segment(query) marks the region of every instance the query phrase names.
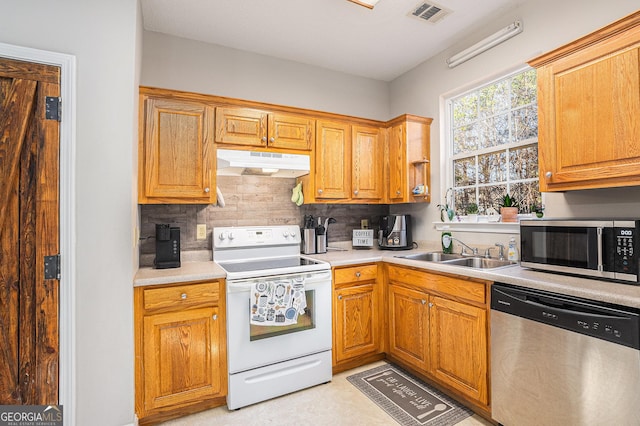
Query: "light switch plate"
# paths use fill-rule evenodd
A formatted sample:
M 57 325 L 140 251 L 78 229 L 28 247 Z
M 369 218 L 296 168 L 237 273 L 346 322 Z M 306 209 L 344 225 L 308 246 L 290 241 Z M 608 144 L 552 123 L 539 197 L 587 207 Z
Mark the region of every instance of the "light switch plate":
M 198 240 L 202 240 L 206 239 L 206 232 L 207 232 L 206 228 L 206 224 L 197 224 L 197 232 L 196 239 Z

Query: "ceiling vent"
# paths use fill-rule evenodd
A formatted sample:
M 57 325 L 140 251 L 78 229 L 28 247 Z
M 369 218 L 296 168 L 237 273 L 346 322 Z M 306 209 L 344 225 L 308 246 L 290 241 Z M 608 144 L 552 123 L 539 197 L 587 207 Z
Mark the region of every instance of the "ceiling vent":
M 424 20 L 432 23 L 436 23 L 452 12 L 452 11 L 443 7 L 432 2 L 427 3 L 423 2 L 410 12 L 410 15 Z

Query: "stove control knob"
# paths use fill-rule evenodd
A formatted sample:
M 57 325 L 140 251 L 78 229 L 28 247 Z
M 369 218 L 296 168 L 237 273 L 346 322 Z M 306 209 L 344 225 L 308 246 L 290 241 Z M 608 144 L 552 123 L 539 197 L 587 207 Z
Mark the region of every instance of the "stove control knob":
M 225 232 L 221 232 L 218 237 L 220 241 L 224 241 L 227 237 L 227 233 Z
M 283 232 L 283 237 L 288 238 L 290 235 L 289 231 L 285 230 Z
M 232 232 L 229 232 L 228 234 L 228 238 L 229 240 L 233 240 L 234 238 L 234 236 Z
M 290 230 L 290 235 L 293 239 L 296 235 L 296 232 L 293 230 L 291 232 Z

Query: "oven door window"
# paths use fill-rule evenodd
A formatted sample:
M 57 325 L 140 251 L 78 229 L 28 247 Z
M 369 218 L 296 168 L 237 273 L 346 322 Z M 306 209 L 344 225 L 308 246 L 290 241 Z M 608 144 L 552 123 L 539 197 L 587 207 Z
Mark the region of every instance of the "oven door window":
M 522 226 L 521 233 L 522 260 L 536 263 L 596 270 L 598 266 L 598 247 L 597 228 L 591 227 L 531 226 Z
M 269 325 L 265 326 L 261 325 L 250 324 L 250 341 L 253 341 L 270 338 L 316 328 L 316 322 L 315 314 L 316 310 L 315 290 L 307 290 L 305 291 L 306 301 L 306 306 L 304 314 L 297 317 L 297 324 L 293 324 L 285 326 L 281 326 Z M 251 303 L 249 303 L 248 309 L 251 310 Z

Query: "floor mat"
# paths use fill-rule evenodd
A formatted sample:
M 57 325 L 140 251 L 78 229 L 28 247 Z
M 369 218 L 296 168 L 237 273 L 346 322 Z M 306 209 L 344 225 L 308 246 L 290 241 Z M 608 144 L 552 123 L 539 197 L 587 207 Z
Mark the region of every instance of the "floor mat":
M 434 389 L 406 371 L 392 364 L 386 364 L 347 377 L 347 380 L 379 406 L 401 425 L 406 426 L 452 426 L 473 414 L 472 410 L 466 408 L 440 392 Z

